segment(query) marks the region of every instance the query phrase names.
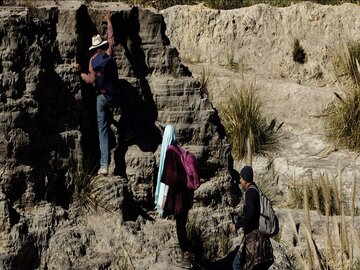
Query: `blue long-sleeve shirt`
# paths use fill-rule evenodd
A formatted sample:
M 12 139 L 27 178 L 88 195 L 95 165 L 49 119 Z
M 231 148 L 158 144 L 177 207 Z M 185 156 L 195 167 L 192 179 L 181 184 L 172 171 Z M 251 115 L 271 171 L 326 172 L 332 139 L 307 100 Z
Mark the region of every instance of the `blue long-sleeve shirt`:
M 243 214 L 241 218 L 239 218 L 235 225 L 236 231 L 240 228 L 244 228 L 244 233 L 245 235 L 256 229 L 258 229 L 259 225 L 260 209 L 260 200 L 258 191 L 254 188 L 250 188 L 251 185 L 256 185 L 253 183 L 246 189 L 245 194 L 245 202 Z

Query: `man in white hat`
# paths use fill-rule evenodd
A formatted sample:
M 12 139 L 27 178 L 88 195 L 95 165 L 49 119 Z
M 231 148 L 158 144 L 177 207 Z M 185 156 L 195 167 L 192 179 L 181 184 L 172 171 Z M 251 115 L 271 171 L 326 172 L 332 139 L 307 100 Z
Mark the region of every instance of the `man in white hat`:
M 90 58 L 89 63 L 88 73 L 83 72 L 80 74 L 81 78 L 84 82 L 94 85 L 98 92 L 96 110 L 97 108 L 97 117 L 99 136 L 99 140 L 101 156 L 100 161 L 100 168 L 97 174 L 108 175 L 109 157 L 108 132 L 109 124 L 109 113 L 108 107 L 113 98 L 112 94 L 116 91 L 115 86 L 116 84 L 115 79 L 117 79 L 117 70 L 116 63 L 112 57 L 114 43 L 113 28 L 111 22 L 111 16 L 108 12 L 104 17 L 107 23 L 107 40 L 102 40 L 100 33 L 92 37 L 92 46 L 88 49 L 91 51 L 95 50 L 94 55 Z

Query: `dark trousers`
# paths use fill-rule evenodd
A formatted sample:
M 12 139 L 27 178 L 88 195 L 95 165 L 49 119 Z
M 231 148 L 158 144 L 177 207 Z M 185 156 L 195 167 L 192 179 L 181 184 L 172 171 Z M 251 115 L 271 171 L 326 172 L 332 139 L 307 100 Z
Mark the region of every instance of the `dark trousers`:
M 186 226 L 188 217 L 188 211 L 184 211 L 184 212 L 180 214 L 175 216 L 176 224 L 177 238 L 178 236 L 179 245 L 182 251 L 184 252 L 189 251 L 190 246 L 189 241 L 187 234 Z

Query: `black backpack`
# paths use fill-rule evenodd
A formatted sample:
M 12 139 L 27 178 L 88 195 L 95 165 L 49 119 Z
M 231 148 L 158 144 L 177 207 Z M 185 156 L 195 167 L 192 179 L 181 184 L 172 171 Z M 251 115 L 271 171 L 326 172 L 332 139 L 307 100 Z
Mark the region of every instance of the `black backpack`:
M 115 96 L 115 90 L 116 80 L 118 79 L 117 68 L 116 62 L 112 56 L 101 50 L 95 57 L 92 61 L 92 66 L 95 72 L 96 80 L 96 87 L 100 90 L 106 90 L 107 94 L 111 96 Z

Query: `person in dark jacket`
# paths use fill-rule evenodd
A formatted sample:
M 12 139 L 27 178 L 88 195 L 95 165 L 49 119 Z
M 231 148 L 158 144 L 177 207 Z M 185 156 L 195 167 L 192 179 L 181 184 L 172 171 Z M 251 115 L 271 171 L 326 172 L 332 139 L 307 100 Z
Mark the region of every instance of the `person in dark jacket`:
M 256 185 L 253 181 L 253 169 L 249 166 L 244 166 L 240 172 L 240 180 L 238 180 L 241 187 L 245 194 L 244 197 L 245 202 L 243 214 L 241 218 L 231 225 L 231 232 L 236 233 L 238 229 L 243 228 L 244 230 L 244 237 L 254 231 L 258 229 L 259 225 L 260 209 L 260 200 L 258 191 L 254 188 L 248 188 L 252 185 Z M 239 253 L 235 257 L 233 264 L 233 270 L 243 270 L 242 266 L 244 262 L 242 262 Z

